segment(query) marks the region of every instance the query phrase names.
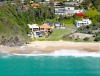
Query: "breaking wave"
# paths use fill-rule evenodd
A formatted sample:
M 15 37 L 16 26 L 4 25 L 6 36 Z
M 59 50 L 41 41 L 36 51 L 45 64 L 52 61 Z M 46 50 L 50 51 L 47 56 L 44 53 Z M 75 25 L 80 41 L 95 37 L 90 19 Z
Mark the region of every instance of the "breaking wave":
M 91 57 L 100 57 L 100 51 L 96 52 L 89 52 L 85 51 L 73 50 L 59 50 L 49 53 L 44 53 L 32 54 L 34 53 L 28 54 L 14 54 L 12 55 L 23 56 L 69 56 L 82 57 L 90 56 Z

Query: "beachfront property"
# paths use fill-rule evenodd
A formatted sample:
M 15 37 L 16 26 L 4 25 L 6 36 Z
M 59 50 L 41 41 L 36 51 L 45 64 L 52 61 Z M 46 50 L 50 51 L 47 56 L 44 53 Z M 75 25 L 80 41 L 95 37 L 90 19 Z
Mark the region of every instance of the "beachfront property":
M 51 32 L 51 28 L 52 29 L 50 25 L 44 24 L 39 26 L 38 24 L 28 24 L 28 25 L 30 29 L 30 34 L 27 35 L 33 38 L 34 37 L 39 37 L 43 36 L 42 33 L 48 32 L 46 33 Z
M 39 29 L 39 25 L 37 24 L 28 24 L 28 25 L 30 29 L 30 34 L 27 35 L 30 36 L 32 38 L 36 37 L 40 37 L 41 35 L 41 33 Z
M 84 18 L 81 20 L 75 20 L 74 24 L 75 24 L 76 27 L 86 26 L 92 24 L 91 20 L 88 19 L 88 18 Z
M 43 25 L 40 25 L 40 31 L 43 32 L 51 32 L 51 28 L 52 29 L 50 25 L 45 24 L 41 24 Z
M 37 24 L 28 24 L 28 25 L 30 29 L 30 31 L 33 31 L 31 32 L 35 31 L 39 31 L 39 25 Z

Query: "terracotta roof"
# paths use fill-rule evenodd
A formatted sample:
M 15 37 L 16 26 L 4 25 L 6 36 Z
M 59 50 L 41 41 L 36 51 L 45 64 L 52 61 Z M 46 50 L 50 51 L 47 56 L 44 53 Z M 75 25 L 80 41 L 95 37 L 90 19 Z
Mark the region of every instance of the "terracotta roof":
M 32 5 L 30 6 L 37 7 L 41 5 L 37 3 L 33 3 L 34 4 L 30 4 Z
M 50 25 L 44 24 L 39 26 L 41 27 L 39 28 L 51 29 Z

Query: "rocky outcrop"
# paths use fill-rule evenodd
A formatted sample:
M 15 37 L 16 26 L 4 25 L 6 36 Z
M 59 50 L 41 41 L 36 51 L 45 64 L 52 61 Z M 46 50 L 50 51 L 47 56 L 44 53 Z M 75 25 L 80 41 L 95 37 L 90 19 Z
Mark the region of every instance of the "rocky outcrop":
M 6 37 L 4 36 L 2 36 L 0 45 L 7 46 L 11 46 L 9 47 L 14 46 L 22 46 L 23 44 L 23 43 L 20 38 L 16 36 L 17 37 L 11 37 L 10 39 L 6 39 Z

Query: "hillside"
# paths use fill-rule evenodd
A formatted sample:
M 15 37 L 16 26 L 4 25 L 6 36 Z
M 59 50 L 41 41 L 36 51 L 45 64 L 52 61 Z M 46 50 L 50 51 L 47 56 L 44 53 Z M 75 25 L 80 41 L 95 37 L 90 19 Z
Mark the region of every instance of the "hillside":
M 3 3 L 2 7 L 1 5 L 0 8 L 0 39 L 1 41 L 0 42 L 2 42 L 4 38 L 5 40 L 6 38 L 6 41 L 13 37 L 17 37 L 21 40 L 19 41 L 27 41 L 28 39 L 27 38 L 27 34 L 29 31 L 29 29 L 27 25 L 26 19 L 24 13 L 22 13 L 19 9 L 15 8 L 17 7 L 8 3 Z M 3 37 L 3 39 L 1 38 Z

